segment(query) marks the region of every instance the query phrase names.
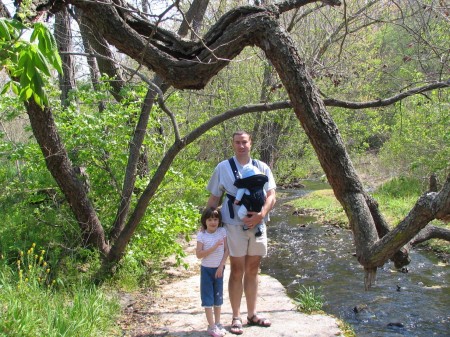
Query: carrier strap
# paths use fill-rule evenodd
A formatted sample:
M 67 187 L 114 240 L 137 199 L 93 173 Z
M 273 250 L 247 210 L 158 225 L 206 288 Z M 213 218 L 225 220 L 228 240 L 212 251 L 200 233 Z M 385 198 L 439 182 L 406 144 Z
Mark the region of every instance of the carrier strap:
M 227 193 L 228 203 L 227 201 L 229 210 L 230 218 L 234 219 L 234 210 L 233 206 L 235 198 L 235 196 L 233 196 Z M 239 173 L 235 162 L 233 157 L 232 157 L 228 159 L 228 161 L 229 163 L 236 180 L 240 178 L 239 175 Z M 252 159 L 252 165 L 258 168 L 258 167 L 257 163 L 255 159 Z

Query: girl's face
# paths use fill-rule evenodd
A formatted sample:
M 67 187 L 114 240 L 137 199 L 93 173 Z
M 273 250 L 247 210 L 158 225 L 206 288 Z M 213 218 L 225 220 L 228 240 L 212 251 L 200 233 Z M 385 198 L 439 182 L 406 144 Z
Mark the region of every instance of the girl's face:
M 206 227 L 207 232 L 212 233 L 213 233 L 216 231 L 219 226 L 219 218 L 215 217 L 211 217 L 206 219 L 206 223 L 207 229 Z

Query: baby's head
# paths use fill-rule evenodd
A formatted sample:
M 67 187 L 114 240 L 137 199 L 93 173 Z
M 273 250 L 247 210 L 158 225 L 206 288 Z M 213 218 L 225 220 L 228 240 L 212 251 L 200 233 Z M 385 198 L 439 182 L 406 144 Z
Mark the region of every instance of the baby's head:
M 242 174 L 242 178 L 247 178 L 254 175 L 259 174 L 261 174 L 261 172 L 256 166 L 252 165 L 247 165 L 243 167 Z

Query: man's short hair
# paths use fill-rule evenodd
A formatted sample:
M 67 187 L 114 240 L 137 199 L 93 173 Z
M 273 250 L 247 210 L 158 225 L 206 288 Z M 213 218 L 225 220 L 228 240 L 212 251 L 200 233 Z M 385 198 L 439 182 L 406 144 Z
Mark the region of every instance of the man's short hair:
M 237 131 L 233 133 L 232 138 L 233 140 L 235 136 L 237 136 L 248 135 L 250 140 L 252 139 L 252 137 L 250 133 L 246 131 Z

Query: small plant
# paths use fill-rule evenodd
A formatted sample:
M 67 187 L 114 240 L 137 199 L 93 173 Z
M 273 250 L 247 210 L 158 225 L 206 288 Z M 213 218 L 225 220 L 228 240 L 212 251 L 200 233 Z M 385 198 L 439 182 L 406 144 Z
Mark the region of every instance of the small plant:
M 29 285 L 45 285 L 49 287 L 55 282 L 50 282 L 50 269 L 45 259 L 45 250 L 41 250 L 38 255 L 36 248 L 36 244 L 34 242 L 31 247 L 30 247 L 25 255 L 23 251 L 19 251 L 19 257 L 17 261 L 18 277 L 18 281 L 17 286 L 19 289 L 25 287 Z
M 343 334 L 344 337 L 356 337 L 355 331 L 354 330 L 352 326 L 348 323 L 342 320 L 338 320 L 338 325 Z
M 47 253 L 43 250 L 38 250 L 35 243 L 25 252 L 21 251 L 16 261 L 11 266 L 6 263 L 7 259 L 0 255 L 0 336 L 44 336 L 48 337 L 109 336 L 115 336 L 119 333 L 115 322 L 120 312 L 120 305 L 116 298 L 108 295 L 105 290 L 92 285 L 81 282 L 74 283 L 69 287 L 62 286 L 54 287 L 54 281 L 50 281 L 50 269 L 45 259 Z
M 296 291 L 296 295 L 294 299 L 294 303 L 296 304 L 297 310 L 306 313 L 310 314 L 316 312 L 322 311 L 323 303 L 323 296 L 321 293 L 321 289 L 320 287 L 316 289 L 314 286 L 308 287 L 303 286 Z

